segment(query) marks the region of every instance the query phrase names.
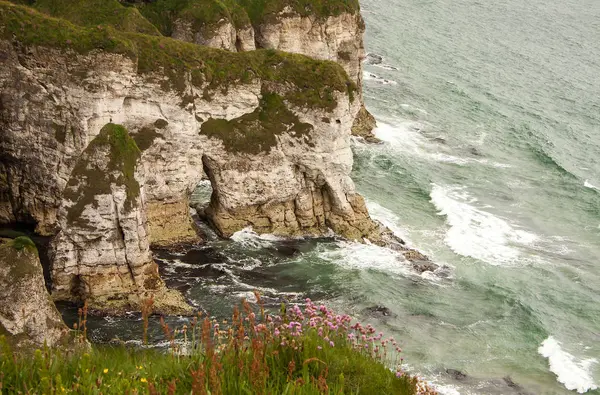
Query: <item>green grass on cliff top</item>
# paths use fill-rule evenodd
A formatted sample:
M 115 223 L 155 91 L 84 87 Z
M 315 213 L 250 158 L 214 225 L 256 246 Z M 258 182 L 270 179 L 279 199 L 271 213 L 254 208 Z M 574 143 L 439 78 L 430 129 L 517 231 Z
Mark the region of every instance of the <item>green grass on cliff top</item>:
M 76 24 L 84 26 L 110 25 L 121 31 L 135 32 L 152 35 L 158 35 L 160 34 L 157 28 L 141 15 L 137 9 L 132 7 L 124 7 L 118 0 L 36 0 L 32 6 L 42 12 L 50 15 L 68 20 Z
M 300 107 L 334 109 L 337 103 L 332 92 L 347 92 L 352 96 L 357 87 L 337 63 L 329 61 L 321 61 L 300 55 L 270 50 L 264 50 L 236 53 L 200 46 L 163 37 L 120 31 L 111 26 L 80 27 L 62 19 L 53 18 L 27 7 L 0 0 L 0 37 L 9 40 L 15 39 L 23 44 L 49 47 L 86 54 L 95 49 L 124 55 L 137 62 L 138 73 L 158 73 L 168 77 L 168 83 L 163 84 L 165 89 L 174 89 L 183 93 L 188 72 L 193 84 L 206 89 L 209 97 L 211 91 L 226 91 L 230 86 L 240 83 L 247 83 L 255 79 L 260 79 L 265 82 L 276 82 L 289 88 L 284 95 L 285 99 Z
M 352 326 L 350 317 L 337 315 L 324 306 L 320 307 L 312 303 L 301 312 L 299 306 L 281 305 L 282 315 L 272 315 L 264 309 L 259 299 L 259 307 L 243 300 L 241 309 L 235 309 L 230 321 L 194 317 L 178 328 L 173 328 L 161 321 L 162 330 L 170 350 L 161 351 L 121 345 L 95 346 L 87 352 L 83 350 L 70 353 L 59 350 L 40 350 L 24 355 L 14 352 L 0 333 L 0 388 L 7 393 L 48 394 L 72 393 L 77 394 L 202 394 L 224 395 L 257 394 L 314 395 L 321 394 L 408 395 L 415 394 L 420 383 L 418 379 L 403 372 L 400 350 L 392 339 L 384 339 L 371 327 L 363 327 L 359 322 Z M 75 336 L 80 342 L 87 336 L 85 306 L 79 320 L 79 331 Z M 147 306 L 139 329 L 142 343 L 146 343 L 149 324 Z

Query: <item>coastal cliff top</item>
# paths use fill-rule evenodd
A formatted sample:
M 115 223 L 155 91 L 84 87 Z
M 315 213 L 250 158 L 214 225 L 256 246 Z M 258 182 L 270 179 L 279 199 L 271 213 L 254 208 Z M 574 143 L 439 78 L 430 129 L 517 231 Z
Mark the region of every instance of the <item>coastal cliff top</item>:
M 164 88 L 182 92 L 185 88 L 185 73 L 190 73 L 192 84 L 204 90 L 207 98 L 217 90 L 227 90 L 230 85 L 250 83 L 258 79 L 264 82 L 273 82 L 287 87 L 284 99 L 297 106 L 332 109 L 337 105 L 334 92 L 345 92 L 352 98 L 357 88 L 342 68 L 336 62 L 315 60 L 305 56 L 270 50 L 261 50 L 245 52 L 230 52 L 175 40 L 157 35 L 152 30 L 148 34 L 118 30 L 118 25 L 102 24 L 91 26 L 80 26 L 64 19 L 52 17 L 27 6 L 20 5 L 0 0 L 0 38 L 18 42 L 25 45 L 48 47 L 81 54 L 99 50 L 110 53 L 120 54 L 131 59 L 137 66 L 137 73 L 161 73 L 169 78 Z

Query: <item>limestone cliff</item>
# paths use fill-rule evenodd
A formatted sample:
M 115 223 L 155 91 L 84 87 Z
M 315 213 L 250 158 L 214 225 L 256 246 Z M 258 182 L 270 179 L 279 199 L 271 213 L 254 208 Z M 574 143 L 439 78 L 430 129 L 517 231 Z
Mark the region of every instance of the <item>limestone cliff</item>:
M 0 239 L 0 336 L 5 335 L 11 346 L 17 349 L 29 349 L 33 347 L 41 347 L 45 344 L 51 347 L 61 344 L 66 344 L 70 338 L 69 331 L 49 296 L 44 284 L 42 269 L 35 246 L 29 238 L 21 236 L 13 240 L 7 239 Z
M 272 49 L 301 54 L 317 59 L 334 61 L 340 64 L 357 86 L 359 99 L 362 104 L 362 62 L 365 56 L 363 37 L 365 26 L 361 15 L 358 1 L 331 0 L 326 2 L 305 1 L 301 2 L 285 0 L 255 1 L 245 0 L 234 1 L 200 0 L 157 0 L 152 2 L 136 3 L 142 13 L 168 36 L 181 40 L 231 51 L 246 51 L 258 48 Z M 373 137 L 371 132 L 375 125 L 375 120 L 363 106 L 353 125 L 353 134 L 369 139 Z
M 88 298 L 96 308 L 116 310 L 136 307 L 142 297 L 153 296 L 155 305 L 167 312 L 184 311 L 181 297 L 168 291 L 161 282 L 148 248 L 149 243 L 168 244 L 195 239 L 187 207 L 188 196 L 201 179 L 209 177 L 215 193 L 206 214 L 224 237 L 250 224 L 260 231 L 287 234 L 321 234 L 329 228 L 352 239 L 381 239 L 382 228 L 371 219 L 349 176 L 352 166 L 350 131 L 361 105 L 357 87 L 338 64 L 270 50 L 237 53 L 213 49 L 158 36 L 118 31 L 110 26 L 79 27 L 60 19 L 49 18 L 28 8 L 0 0 L 0 223 L 27 223 L 35 226 L 38 233 L 55 236 L 52 242 L 53 295 L 60 299 Z

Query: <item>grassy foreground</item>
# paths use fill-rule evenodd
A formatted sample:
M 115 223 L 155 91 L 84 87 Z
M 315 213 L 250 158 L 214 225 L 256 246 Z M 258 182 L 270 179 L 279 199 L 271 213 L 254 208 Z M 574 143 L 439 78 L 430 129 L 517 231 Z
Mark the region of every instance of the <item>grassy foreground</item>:
M 0 338 L 0 393 L 45 394 L 75 393 L 82 394 L 327 394 L 436 394 L 426 384 L 402 372 L 401 367 L 400 349 L 393 339 L 385 339 L 370 326 L 351 325 L 351 317 L 336 315 L 324 306 L 318 306 L 307 300 L 304 311 L 297 306 L 287 309 L 283 305 L 281 314 L 276 316 L 268 315 L 262 307 L 255 313 L 251 305 L 244 301 L 241 309 L 235 308 L 231 322 L 196 318 L 186 325 L 174 330 L 162 322 L 163 329 L 169 348 L 167 353 L 145 347 L 131 348 L 124 346 L 94 346 L 87 351 L 37 350 L 32 355 L 15 354 L 4 339 Z M 146 333 L 151 305 L 149 300 L 143 314 L 143 343 L 146 343 Z M 85 310 L 79 324 L 81 341 L 85 338 Z

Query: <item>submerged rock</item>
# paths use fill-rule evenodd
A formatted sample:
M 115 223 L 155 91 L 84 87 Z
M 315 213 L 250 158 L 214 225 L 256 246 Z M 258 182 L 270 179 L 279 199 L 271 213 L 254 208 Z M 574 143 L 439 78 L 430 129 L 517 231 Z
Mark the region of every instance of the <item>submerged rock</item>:
M 383 61 L 383 57 L 380 55 L 372 53 L 367 53 L 365 58 L 364 63 L 372 65 L 377 65 L 382 63 Z
M 0 239 L 0 335 L 6 335 L 10 345 L 18 349 L 28 349 L 41 347 L 45 344 L 51 347 L 67 344 L 71 339 L 70 331 L 64 323 L 45 287 L 42 268 L 35 245 L 30 239 L 24 236 L 20 236 L 15 239 Z
M 446 373 L 456 380 L 461 381 L 462 381 L 468 378 L 468 377 L 466 374 L 459 370 L 453 369 L 446 369 Z
M 396 316 L 390 309 L 384 306 L 380 305 L 377 305 L 366 308 L 366 312 L 373 316 L 381 316 L 383 317 Z

